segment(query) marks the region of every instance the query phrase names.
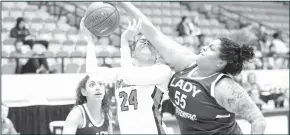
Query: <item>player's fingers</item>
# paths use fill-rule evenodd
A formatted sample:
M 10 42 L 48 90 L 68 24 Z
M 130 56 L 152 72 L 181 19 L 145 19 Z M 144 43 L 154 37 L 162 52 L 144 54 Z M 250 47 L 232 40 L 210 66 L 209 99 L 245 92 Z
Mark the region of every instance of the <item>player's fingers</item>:
M 136 20 L 134 18 L 133 21 L 132 30 L 134 30 L 136 26 Z
M 136 29 L 139 30 L 141 26 L 141 19 L 138 19 Z
M 84 26 L 84 17 L 83 17 L 80 22 L 80 29 L 83 30 Z
M 127 29 L 130 29 L 132 24 L 131 25 L 131 21 L 128 21 L 128 25 Z

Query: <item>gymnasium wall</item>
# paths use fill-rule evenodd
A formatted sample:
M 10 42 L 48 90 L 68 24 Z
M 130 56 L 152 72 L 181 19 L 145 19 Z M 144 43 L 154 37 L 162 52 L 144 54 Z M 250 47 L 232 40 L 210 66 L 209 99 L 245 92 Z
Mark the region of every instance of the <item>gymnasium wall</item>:
M 56 105 L 69 104 L 74 103 L 75 92 L 77 85 L 81 79 L 86 75 L 84 74 L 54 74 L 38 75 L 34 74 L 32 75 L 2 75 L 2 87 L 1 85 L 2 93 L 2 99 L 4 103 L 8 104 L 8 106 L 18 106 L 41 105 Z M 243 78 L 246 79 L 248 73 L 255 73 L 257 76 L 257 81 L 264 86 L 266 85 L 277 86 L 284 88 L 289 88 L 289 70 L 256 70 L 252 71 L 243 71 Z

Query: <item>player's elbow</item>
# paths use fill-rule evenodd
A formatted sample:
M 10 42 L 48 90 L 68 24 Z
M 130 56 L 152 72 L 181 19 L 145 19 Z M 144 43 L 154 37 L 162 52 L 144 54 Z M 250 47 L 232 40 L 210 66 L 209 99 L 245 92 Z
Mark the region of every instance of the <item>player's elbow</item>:
M 261 118 L 255 119 L 256 120 L 252 121 L 251 125 L 253 125 L 251 126 L 257 128 L 261 131 L 259 132 L 264 132 L 266 127 L 266 125 L 267 123 L 265 118 L 263 117 L 259 117 Z
M 262 125 L 266 125 L 266 120 L 264 116 L 262 115 L 254 119 L 251 123 L 253 124 L 254 123 L 258 123 Z

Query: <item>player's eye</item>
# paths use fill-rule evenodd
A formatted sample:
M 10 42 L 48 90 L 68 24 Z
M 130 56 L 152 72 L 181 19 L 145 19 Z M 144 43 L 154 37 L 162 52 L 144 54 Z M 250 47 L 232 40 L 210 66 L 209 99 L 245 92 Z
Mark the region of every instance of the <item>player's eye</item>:
M 91 82 L 89 85 L 89 87 L 93 87 L 97 84 L 95 82 Z

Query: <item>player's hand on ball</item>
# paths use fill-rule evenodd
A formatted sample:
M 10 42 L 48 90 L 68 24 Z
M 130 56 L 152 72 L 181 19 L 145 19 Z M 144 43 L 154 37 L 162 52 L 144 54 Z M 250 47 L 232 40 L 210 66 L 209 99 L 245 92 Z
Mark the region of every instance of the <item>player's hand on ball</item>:
M 136 21 L 134 18 L 132 22 L 130 21 L 128 21 L 128 26 L 126 30 L 122 33 L 122 38 L 127 39 L 125 40 L 129 40 L 131 39 L 136 35 L 139 33 L 140 27 L 140 21 L 139 19 L 136 23 Z

